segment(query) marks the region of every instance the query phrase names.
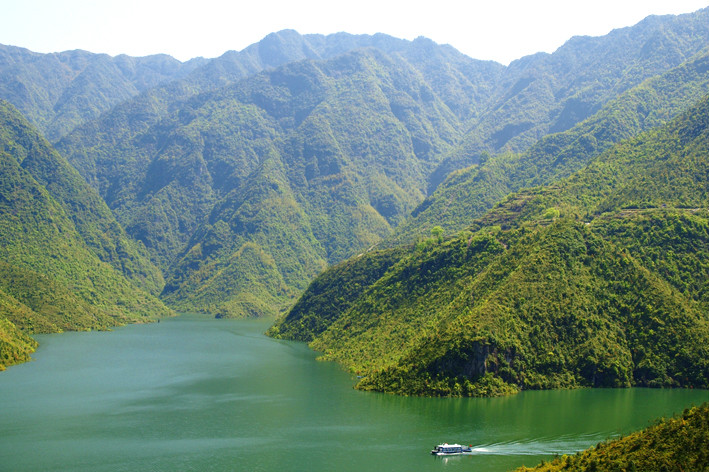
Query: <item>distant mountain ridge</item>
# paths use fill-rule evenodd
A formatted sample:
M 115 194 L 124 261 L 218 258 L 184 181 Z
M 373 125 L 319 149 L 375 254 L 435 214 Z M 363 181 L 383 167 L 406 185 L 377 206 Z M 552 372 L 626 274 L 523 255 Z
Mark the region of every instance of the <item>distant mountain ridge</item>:
M 167 275 L 166 299 L 184 309 L 232 315 L 276 312 L 274 308 L 286 306 L 320 268 L 371 247 L 392 232 L 435 185 L 441 174 L 478 159 L 483 152 L 496 153 L 504 149 L 525 149 L 533 140 L 552 129 L 571 127 L 620 92 L 660 73 L 664 73 L 700 51 L 709 40 L 705 19 L 709 18 L 709 8 L 688 16 L 654 18 L 602 38 L 576 38 L 553 54 L 528 57 L 509 66 L 469 59 L 451 48 L 423 39 L 404 41 L 381 35 L 302 36 L 290 30 L 272 34 L 242 52 L 227 54 L 192 72 L 188 77 L 153 90 L 113 109 L 98 120 L 78 128 L 56 146 L 101 194 L 129 234 L 143 242 Z M 297 245 L 308 265 L 288 251 L 272 245 L 281 236 L 294 232 L 306 235 Z M 253 199 L 258 194 L 274 203 L 276 196 L 296 212 L 273 217 L 280 225 L 267 223 L 274 204 Z M 248 241 L 260 256 L 258 264 L 239 260 L 240 246 Z M 242 273 L 244 290 L 224 290 L 226 281 L 213 278 Z M 266 224 L 241 226 L 233 216 L 247 209 Z M 259 178 L 260 169 L 277 169 L 282 178 L 278 184 Z M 267 303 L 235 303 L 250 290 L 264 294 L 255 298 L 272 300 Z M 535 116 L 536 131 L 517 125 L 523 116 Z M 252 186 L 276 186 L 274 194 Z M 584 104 L 567 113 L 573 100 Z M 213 284 L 216 289 L 201 289 L 203 283 Z
M 100 122 L 84 126 L 57 144 L 60 149 L 101 193 L 129 232 L 145 243 L 165 269 L 171 265 L 215 204 L 248 177 L 250 171 L 261 168 L 268 155 L 286 153 L 287 160 L 282 164 L 303 204 L 319 208 L 341 222 L 335 234 L 321 224 L 332 225 L 325 217 L 310 218 L 323 229 L 314 229 L 320 241 L 333 240 L 322 249 L 316 248 L 315 269 L 280 293 L 295 293 L 330 260 L 338 260 L 359 249 L 367 248 L 390 232 L 390 225 L 400 222 L 422 196 L 424 177 L 419 168 L 432 166 L 426 161 L 407 166 L 406 159 L 428 159 L 455 140 L 457 118 L 436 95 L 417 71 L 399 56 L 389 56 L 375 49 L 363 49 L 327 61 L 294 63 L 239 83 L 179 101 L 164 102 L 164 110 L 174 107 L 181 111 L 160 118 L 163 111 L 140 113 L 136 122 L 131 106 L 143 107 L 145 96 L 109 113 Z M 346 171 L 339 179 L 346 190 L 355 183 L 358 196 L 348 204 L 356 208 L 338 215 L 335 206 L 305 198 L 302 185 L 317 175 L 337 174 Z M 362 166 L 356 163 L 357 152 L 377 168 L 379 156 L 390 161 L 390 175 L 369 189 L 352 179 L 364 176 Z M 388 76 L 385 103 L 379 106 L 377 96 L 367 97 L 360 84 L 380 88 L 378 75 Z M 335 115 L 340 111 L 355 110 L 363 126 L 353 127 Z M 427 62 L 454 54 L 464 64 L 473 61 L 447 47 L 438 56 L 424 55 Z M 429 102 L 435 106 L 433 122 L 427 116 L 420 121 L 413 113 Z M 297 161 L 318 156 L 316 166 L 298 170 L 291 167 Z M 430 41 L 405 42 L 388 38 L 392 42 L 412 48 L 430 48 Z M 238 103 L 238 129 L 225 127 Z M 335 91 L 322 74 L 342 83 L 346 93 Z M 390 181 L 395 172 L 414 175 L 414 179 Z M 157 152 L 175 154 L 179 159 L 154 159 Z M 179 262 L 177 280 L 184 279 L 183 268 L 193 267 Z M 347 143 L 347 134 L 358 135 L 362 143 Z M 353 174 L 345 167 L 352 163 L 359 169 Z M 382 125 L 370 119 L 381 114 Z M 372 68 L 370 61 L 375 61 L 382 74 Z M 105 125 L 117 132 L 98 131 Z M 352 239 L 349 243 L 336 242 L 343 237 Z M 322 100 L 337 101 L 326 107 Z M 245 137 L 238 142 L 228 135 Z M 483 68 L 498 66 L 480 62 Z M 191 261 L 198 252 L 189 250 Z M 169 284 L 166 295 L 176 290 Z M 136 196 L 144 202 L 130 203 Z M 348 104 L 348 92 L 355 101 Z M 310 137 L 296 135 L 308 131 Z M 129 122 L 132 132 L 122 125 Z M 360 230 L 350 225 L 363 224 Z M 333 140 L 333 128 L 339 136 Z M 300 124 L 303 131 L 292 128 Z M 367 129 L 373 125 L 384 129 Z
M 114 57 L 103 54 L 95 54 L 79 50 L 48 54 L 35 53 L 23 48 L 0 45 L 0 98 L 11 102 L 51 140 L 56 140 L 84 122 L 97 117 L 114 106 L 164 82 L 183 77 L 206 61 L 198 59 L 182 63 L 167 55 L 157 55 L 138 58 L 123 55 Z
M 414 241 L 419 237 L 427 237 L 432 227 L 441 226 L 445 232 L 451 234 L 465 228 L 508 194 L 526 187 L 546 184 L 565 177 L 582 168 L 596 156 L 609 148 L 615 143 L 662 124 L 693 104 L 709 91 L 709 51 L 705 50 L 681 65 L 644 81 L 609 102 L 596 113 L 565 132 L 547 135 L 522 154 L 501 154 L 486 158 L 478 164 L 456 171 L 416 208 L 411 215 L 384 244 L 389 246 Z
M 679 65 L 706 49 L 709 9 L 705 8 L 691 14 L 672 16 L 651 16 L 633 26 L 617 29 L 602 37 L 573 37 L 552 54 L 541 53 L 525 57 L 511 63 L 503 76 L 505 84 L 479 119 L 472 122 L 458 149 L 446 158 L 432 180 L 429 193 L 453 170 L 479 163 L 481 155 L 509 152 L 523 152 L 547 134 L 565 131 L 599 111 L 606 103 L 645 80 Z

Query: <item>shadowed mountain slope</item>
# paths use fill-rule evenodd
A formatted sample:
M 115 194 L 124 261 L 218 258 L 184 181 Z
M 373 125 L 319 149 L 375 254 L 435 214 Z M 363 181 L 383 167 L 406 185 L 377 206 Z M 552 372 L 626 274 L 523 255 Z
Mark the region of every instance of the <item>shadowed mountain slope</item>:
M 77 126 L 98 116 L 114 106 L 158 85 L 184 76 L 205 62 L 202 58 L 183 63 L 167 55 L 157 55 L 137 58 L 124 55 L 113 57 L 103 54 L 95 54 L 79 50 L 48 54 L 35 53 L 23 48 L 0 45 L 0 98 L 11 102 L 51 141 L 57 140 Z

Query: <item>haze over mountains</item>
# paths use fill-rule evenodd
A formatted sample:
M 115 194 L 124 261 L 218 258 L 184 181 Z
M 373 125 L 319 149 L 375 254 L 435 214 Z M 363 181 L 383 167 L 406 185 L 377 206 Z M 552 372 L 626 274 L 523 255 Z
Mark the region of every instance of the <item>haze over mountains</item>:
M 301 35 L 291 29 L 274 33 L 242 51 L 181 63 L 167 56 L 112 57 L 75 51 L 44 55 L 9 46 L 0 47 L 0 95 L 2 99 L 3 213 L 3 281 L 2 292 L 4 332 L 8 339 L 22 338 L 4 356 L 6 365 L 25 358 L 32 346 L 15 328 L 30 332 L 96 328 L 188 310 L 223 316 L 275 316 L 287 311 L 322 270 L 368 250 L 418 242 L 439 225 L 446 234 L 479 230 L 479 218 L 511 192 L 568 178 L 619 142 L 671 121 L 708 94 L 709 8 L 687 15 L 654 17 L 599 38 L 575 37 L 554 53 L 529 56 L 506 65 L 476 60 L 422 37 L 410 42 L 385 35 Z M 647 289 L 673 294 L 667 310 L 691 313 L 692 324 L 707 318 L 703 292 L 683 293 L 672 280 L 690 271 L 668 276 L 639 256 L 626 280 L 647 279 Z M 329 303 L 347 309 L 389 270 L 409 260 L 409 249 L 401 247 L 358 259 L 372 261 L 358 282 L 336 279 Z M 567 221 L 544 226 L 526 245 L 541 251 L 560 235 L 597 248 L 610 261 L 634 246 Z M 322 334 L 344 311 L 301 312 L 302 303 L 280 323 L 276 334 L 310 340 Z M 471 277 L 513 246 L 513 240 L 483 238 Z M 422 300 L 435 298 L 437 278 L 414 288 Z M 700 210 L 679 216 L 702 229 L 706 216 Z M 501 230 L 517 230 L 522 220 L 501 220 Z M 565 209 L 549 203 L 550 215 L 568 216 Z M 658 197 L 652 204 L 682 207 L 677 202 Z M 633 383 L 626 367 L 615 383 Z M 706 201 L 698 197 L 690 206 L 706 209 Z M 69 306 L 81 306 L 86 318 L 73 314 Z M 402 318 L 402 331 L 412 330 L 411 319 Z M 553 387 L 555 381 L 545 379 L 537 385 Z M 701 385 L 699 378 L 677 384 Z M 347 354 L 331 355 L 346 363 Z M 652 379 L 674 376 L 664 371 Z

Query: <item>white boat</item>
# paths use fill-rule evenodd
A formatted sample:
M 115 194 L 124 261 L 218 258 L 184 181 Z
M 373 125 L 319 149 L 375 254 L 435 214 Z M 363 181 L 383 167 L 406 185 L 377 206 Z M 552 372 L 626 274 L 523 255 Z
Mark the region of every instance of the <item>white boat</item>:
M 445 443 L 435 447 L 431 452 L 431 454 L 436 455 L 457 455 L 472 454 L 472 446 L 463 446 L 459 444 L 449 444 Z

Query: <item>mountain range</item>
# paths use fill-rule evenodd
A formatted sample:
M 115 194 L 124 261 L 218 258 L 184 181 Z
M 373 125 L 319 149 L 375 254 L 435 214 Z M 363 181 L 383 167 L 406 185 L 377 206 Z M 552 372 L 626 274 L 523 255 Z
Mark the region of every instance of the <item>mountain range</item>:
M 403 394 L 484 396 L 508 394 L 523 389 L 580 387 L 665 386 L 709 387 L 709 324 L 706 281 L 709 274 L 709 95 L 671 122 L 612 147 L 575 174 L 547 186 L 526 189 L 509 196 L 463 231 L 444 240 L 440 233 L 419 243 L 370 253 L 331 268 L 314 281 L 291 311 L 269 330 L 272 336 L 307 341 L 327 359 L 338 361 L 362 377 L 358 388 Z
M 692 328 L 706 318 L 706 294 L 693 270 L 702 270 L 701 244 L 684 242 L 682 228 L 702 241 L 706 206 L 697 183 L 663 169 L 637 171 L 648 180 L 672 175 L 685 185 L 685 200 L 653 187 L 651 212 L 637 190 L 652 187 L 629 181 L 606 196 L 585 192 L 612 187 L 594 181 L 568 195 L 555 189 L 580 184 L 596 166 L 623 169 L 610 157 L 637 135 L 647 139 L 668 123 L 690 127 L 686 113 L 708 94 L 709 8 L 685 15 L 652 17 L 601 37 L 574 37 L 552 54 L 535 54 L 506 65 L 474 59 L 422 37 L 410 42 L 385 35 L 301 35 L 291 29 L 274 33 L 242 51 L 182 63 L 167 56 L 113 57 L 81 51 L 44 54 L 0 45 L 2 186 L 0 354 L 6 365 L 25 359 L 34 346 L 25 333 L 100 328 L 188 311 L 224 316 L 281 316 L 271 335 L 311 341 L 329 357 L 367 375 L 362 388 L 429 394 L 479 394 L 582 384 L 651 384 L 702 385 L 702 378 L 678 379 L 678 370 L 693 375 L 704 358 L 698 353 L 696 364 L 679 366 L 663 357 L 655 373 L 638 375 L 628 353 L 648 339 L 629 341 L 619 333 L 582 338 L 600 360 L 611 342 L 624 360 L 611 376 L 602 360 L 582 366 L 572 346 L 561 364 L 547 360 L 529 370 L 509 349 L 533 357 L 552 341 L 539 334 L 538 344 L 529 344 L 530 330 L 540 330 L 549 314 L 536 313 L 492 343 L 470 338 L 458 353 L 485 347 L 509 370 L 484 369 L 484 380 L 458 381 L 457 360 L 441 361 L 451 342 L 463 343 L 465 337 L 451 326 L 445 339 L 422 342 L 429 328 L 454 316 L 438 305 L 472 282 L 487 297 L 498 297 L 527 281 L 534 259 L 569 240 L 570 248 L 542 266 L 556 274 L 562 262 L 574 268 L 568 275 L 595 288 L 566 294 L 572 306 L 592 305 L 618 288 L 604 282 L 618 258 L 628 257 L 617 284 L 642 287 L 620 299 L 607 314 L 598 305 L 592 323 L 617 323 L 624 309 L 655 313 L 629 301 L 645 289 L 674 323 L 684 312 Z M 435 373 L 436 389 L 413 387 L 424 371 Z M 459 300 L 458 309 L 467 304 L 469 323 L 483 307 L 478 300 Z M 499 299 L 496 306 L 512 312 L 522 310 L 519 299 Z M 588 253 L 570 247 L 596 248 L 597 264 L 587 264 Z M 548 373 L 561 365 L 573 368 L 562 378 Z M 669 344 L 690 335 L 677 326 Z M 704 331 L 691 329 L 693 342 L 701 342 Z M 675 251 L 671 258 L 663 248 L 676 239 Z M 599 204 L 598 208 L 570 202 L 574 199 Z M 522 367 L 535 378 L 519 378 Z M 616 182 L 599 170 L 594 176 Z

